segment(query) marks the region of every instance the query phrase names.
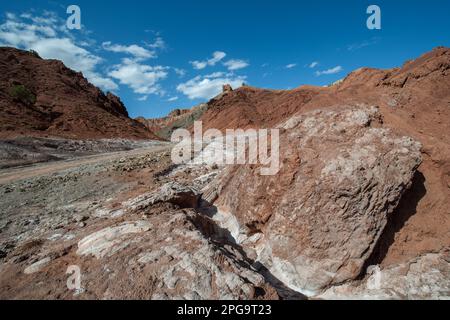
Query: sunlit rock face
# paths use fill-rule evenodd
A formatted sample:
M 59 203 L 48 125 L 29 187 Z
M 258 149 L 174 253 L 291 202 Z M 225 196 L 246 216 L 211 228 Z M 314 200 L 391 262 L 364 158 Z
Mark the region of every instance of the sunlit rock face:
M 261 176 L 257 165 L 246 165 L 230 167 L 222 175 L 213 187 L 219 198 L 214 203 L 222 214 L 235 215 L 239 224 L 240 231 L 233 230 L 233 234 L 240 234 L 239 241 L 256 252 L 258 259 L 280 279 L 292 288 L 307 294 L 315 294 L 326 288 L 355 278 L 359 275 L 386 225 L 388 217 L 396 207 L 403 193 L 410 185 L 417 168 L 421 164 L 420 144 L 408 137 L 399 136 L 391 130 L 382 128 L 382 120 L 377 107 L 358 106 L 339 106 L 315 111 L 291 118 L 280 125 L 280 172 L 272 176 Z

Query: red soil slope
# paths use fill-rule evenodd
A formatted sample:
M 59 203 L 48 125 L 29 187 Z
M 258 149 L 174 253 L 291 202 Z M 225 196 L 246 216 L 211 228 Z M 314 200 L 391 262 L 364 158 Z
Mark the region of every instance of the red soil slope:
M 102 91 L 88 82 L 81 73 L 77 73 L 66 67 L 62 62 L 55 60 L 44 60 L 31 53 L 12 48 L 1 47 L 0 52 L 0 138 L 10 138 L 18 136 L 48 136 L 80 139 L 113 138 L 152 139 L 157 138 L 145 126 L 138 122 L 129 118 L 125 107 L 118 97 L 110 93 L 105 95 Z

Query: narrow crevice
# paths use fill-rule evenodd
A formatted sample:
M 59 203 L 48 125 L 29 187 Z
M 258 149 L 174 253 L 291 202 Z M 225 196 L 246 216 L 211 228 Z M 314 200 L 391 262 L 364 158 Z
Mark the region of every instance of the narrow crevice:
M 252 270 L 262 275 L 266 283 L 270 284 L 275 289 L 282 300 L 307 300 L 306 296 L 292 289 L 287 286 L 270 272 L 270 270 L 258 261 L 249 258 L 243 247 L 239 245 L 228 230 L 219 226 L 212 218 L 217 211 L 215 206 L 203 201 L 201 207 L 196 210 L 198 214 L 193 222 L 194 224 L 202 234 L 216 244 L 223 254 L 242 267 Z M 236 258 L 225 246 L 229 246 L 235 249 L 242 257 Z

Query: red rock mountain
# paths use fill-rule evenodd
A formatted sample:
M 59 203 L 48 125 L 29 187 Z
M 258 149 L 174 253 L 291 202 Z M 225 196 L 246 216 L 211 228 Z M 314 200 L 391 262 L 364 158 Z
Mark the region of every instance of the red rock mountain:
M 112 138 L 149 139 L 156 139 L 155 135 L 139 122 L 129 118 L 127 110 L 119 98 L 111 93 L 106 94 L 86 80 L 83 75 L 68 68 L 61 62 L 56 60 L 44 60 L 33 53 L 11 48 L 1 47 L 0 52 L 0 137 L 5 138 L 20 136 L 61 137 L 79 139 Z
M 225 92 L 208 103 L 208 109 L 202 117 L 205 127 L 218 129 L 273 126 L 296 113 L 321 107 L 334 105 L 349 102 L 376 104 L 386 111 L 387 118 L 400 117 L 401 122 L 418 129 L 425 131 L 430 135 L 445 138 L 449 130 L 449 123 L 443 120 L 448 116 L 450 91 L 449 73 L 450 63 L 450 49 L 440 47 L 422 56 L 416 60 L 405 63 L 403 67 L 387 70 L 363 68 L 350 73 L 346 78 L 334 85 L 327 87 L 302 86 L 292 90 L 272 90 L 249 87 L 242 87 L 233 91 Z
M 172 111 L 166 116 L 161 118 L 150 119 L 146 119 L 142 117 L 139 117 L 135 119 L 147 126 L 150 130 L 155 131 L 155 132 L 162 129 L 163 128 L 168 126 L 175 121 L 183 117 L 187 114 L 190 113 L 190 109 L 176 109 Z
M 199 119 L 208 108 L 208 104 L 201 104 L 190 109 L 176 109 L 171 112 L 168 116 L 160 118 L 152 119 L 146 119 L 142 117 L 136 118 L 136 120 L 143 124 L 151 131 L 163 139 L 170 140 L 171 135 L 173 131 L 179 128 L 188 128 L 192 126 L 193 122 Z

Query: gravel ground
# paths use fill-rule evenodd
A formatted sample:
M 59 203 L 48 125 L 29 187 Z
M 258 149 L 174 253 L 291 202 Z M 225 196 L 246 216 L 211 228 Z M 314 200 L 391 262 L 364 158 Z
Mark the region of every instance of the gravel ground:
M 137 141 L 121 139 L 82 140 L 54 139 L 22 137 L 11 140 L 0 140 L 0 169 L 8 168 L 27 165 L 44 162 L 73 159 L 78 157 L 106 153 L 131 150 L 141 148 L 146 148 L 161 144 L 163 144 L 157 141 Z

